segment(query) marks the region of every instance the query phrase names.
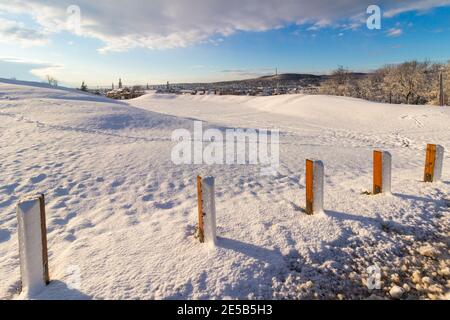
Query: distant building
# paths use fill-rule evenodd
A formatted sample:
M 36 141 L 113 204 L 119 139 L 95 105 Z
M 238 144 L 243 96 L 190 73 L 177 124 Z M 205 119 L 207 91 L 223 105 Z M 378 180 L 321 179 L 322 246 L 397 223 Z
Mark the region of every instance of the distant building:
M 139 89 L 125 87 L 125 88 L 114 89 L 109 91 L 106 93 L 106 97 L 118 100 L 124 100 L 136 98 L 145 94 L 146 93 L 141 90 L 137 90 Z

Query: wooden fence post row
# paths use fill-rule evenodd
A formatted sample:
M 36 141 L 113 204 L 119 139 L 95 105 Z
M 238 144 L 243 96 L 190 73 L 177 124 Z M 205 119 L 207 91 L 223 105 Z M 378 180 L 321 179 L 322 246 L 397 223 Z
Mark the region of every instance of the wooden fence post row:
M 427 144 L 426 157 L 424 175 L 424 182 L 436 182 L 441 180 L 442 176 L 443 159 L 444 153 L 444 149 L 442 146 L 433 144 Z
M 199 241 L 202 243 L 206 242 L 212 245 L 216 245 L 216 219 L 215 196 L 215 192 L 214 177 L 209 177 L 203 178 L 199 175 L 197 178 L 198 204 L 198 233 Z
M 392 158 L 390 152 L 380 151 L 374 151 L 373 156 L 373 193 L 374 195 L 382 193 L 391 193 L 391 172 Z
M 323 212 L 324 183 L 324 166 L 322 161 L 317 161 L 308 159 L 306 162 L 306 213 L 310 215 Z
M 35 196 L 28 197 L 20 201 L 17 207 L 18 229 L 21 277 L 22 281 L 22 293 L 30 295 L 37 293 L 50 282 L 49 274 L 46 226 L 45 199 L 43 194 Z

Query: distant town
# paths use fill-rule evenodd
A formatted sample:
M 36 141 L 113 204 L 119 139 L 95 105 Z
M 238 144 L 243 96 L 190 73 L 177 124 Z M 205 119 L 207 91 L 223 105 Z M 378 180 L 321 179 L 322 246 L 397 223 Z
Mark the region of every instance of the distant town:
M 82 86 L 82 90 L 115 99 L 124 100 L 138 97 L 150 90 L 162 94 L 193 95 L 234 95 L 257 96 L 266 96 L 286 94 L 296 94 L 300 93 L 309 94 L 318 94 L 321 83 L 330 77 L 329 76 L 306 74 L 277 74 L 253 79 L 210 83 L 176 83 L 172 84 L 168 82 L 164 84 L 154 85 L 138 85 L 126 86 L 120 78 L 117 84 L 112 84 L 111 88 L 101 88 L 93 89 Z
M 92 90 L 83 82 L 80 89 L 81 90 L 119 100 L 132 99 L 151 91 L 161 94 L 194 95 L 228 95 L 251 96 L 268 96 L 290 94 L 307 94 L 312 95 L 319 94 L 352 97 L 372 101 L 395 104 L 407 104 L 445 106 L 450 104 L 450 63 L 439 63 L 427 61 L 422 62 L 414 60 L 398 64 L 384 66 L 369 73 L 363 73 L 353 72 L 341 66 L 329 75 L 318 75 L 293 73 L 275 74 L 252 79 L 211 83 L 182 83 L 174 84 L 168 83 L 157 85 L 143 85 L 128 86 L 123 84 L 122 79 L 119 80 L 117 85 L 113 83 L 110 88 Z M 52 84 L 51 76 L 48 83 Z

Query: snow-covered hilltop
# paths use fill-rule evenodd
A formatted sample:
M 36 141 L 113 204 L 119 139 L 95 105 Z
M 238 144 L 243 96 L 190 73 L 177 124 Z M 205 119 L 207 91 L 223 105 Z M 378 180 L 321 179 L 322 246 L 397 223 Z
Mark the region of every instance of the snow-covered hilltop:
M 36 299 L 108 299 L 315 298 L 364 298 L 374 294 L 380 297 L 442 298 L 448 289 L 450 258 L 448 254 L 450 199 L 450 108 L 380 104 L 354 99 L 325 96 L 288 95 L 271 97 L 146 95 L 124 103 L 72 90 L 56 89 L 43 85 L 0 80 L 0 299 L 17 299 L 20 282 L 16 210 L 17 201 L 28 193 L 41 192 L 46 194 L 49 257 L 51 284 Z M 176 165 L 171 162 L 172 131 L 181 128 L 192 130 L 194 120 L 203 120 L 205 128 L 280 129 L 280 165 L 277 176 L 261 176 L 258 165 Z M 200 244 L 194 236 L 197 216 L 196 174 L 215 176 L 216 182 L 216 201 L 218 243 L 216 249 Z M 325 214 L 308 216 L 301 210 L 305 207 L 304 160 L 311 157 L 322 160 L 325 165 Z M 390 151 L 393 158 L 392 195 L 367 196 L 361 193 L 372 188 L 372 153 L 375 148 Z M 428 184 L 422 182 L 426 143 L 438 143 L 445 147 L 443 182 Z M 367 280 L 367 267 L 377 264 L 382 269 L 382 289 L 369 292 L 364 284 Z

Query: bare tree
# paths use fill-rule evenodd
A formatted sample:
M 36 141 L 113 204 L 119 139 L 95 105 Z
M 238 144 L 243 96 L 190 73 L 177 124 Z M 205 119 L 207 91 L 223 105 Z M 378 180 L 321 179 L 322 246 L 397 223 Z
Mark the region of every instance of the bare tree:
M 444 89 L 443 87 L 444 95 L 444 105 L 450 105 L 450 60 L 443 68 L 444 70 L 442 74 L 443 76 L 443 83 Z
M 339 66 L 338 69 L 334 70 L 331 74 L 329 78 L 323 84 L 321 88 L 321 92 L 325 94 L 335 95 L 342 96 L 350 96 L 350 75 L 348 70 L 342 66 Z
M 392 103 L 419 104 L 430 104 L 437 105 L 441 104 L 448 105 L 450 102 L 450 61 L 446 64 L 414 61 L 411 61 L 396 65 L 387 65 L 371 73 L 364 76 L 360 76 L 353 73 L 342 67 L 332 72 L 328 79 L 321 84 L 320 93 L 325 94 L 361 98 L 373 101 Z M 441 91 L 443 91 L 443 101 L 440 101 Z
M 401 103 L 402 102 L 408 104 L 413 103 L 418 104 L 421 102 L 426 100 L 425 96 L 427 85 L 427 70 L 430 64 L 427 62 L 410 61 L 401 64 L 394 68 L 394 81 L 396 81 L 398 85 L 397 88 L 397 92 L 402 99 Z
M 83 80 L 80 88 L 81 91 L 86 91 L 84 92 L 88 91 L 88 88 L 85 82 Z
M 49 75 L 46 76 L 46 77 L 49 85 L 57 87 L 55 86 L 58 86 L 58 80 L 55 78 Z

